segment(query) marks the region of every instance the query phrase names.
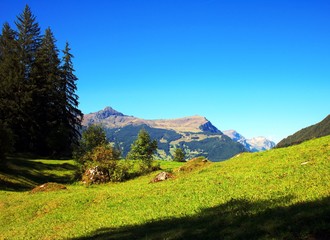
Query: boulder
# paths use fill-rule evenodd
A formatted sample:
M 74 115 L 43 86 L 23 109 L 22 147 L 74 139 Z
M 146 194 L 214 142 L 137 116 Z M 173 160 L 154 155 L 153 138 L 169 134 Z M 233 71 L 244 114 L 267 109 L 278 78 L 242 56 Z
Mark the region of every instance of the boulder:
M 108 169 L 99 166 L 95 166 L 86 170 L 83 176 L 83 182 L 87 184 L 96 184 L 105 183 L 110 181 L 110 177 Z
M 158 182 L 166 180 L 170 178 L 173 178 L 173 175 L 170 173 L 166 172 L 162 172 L 156 175 L 156 177 L 150 182 Z

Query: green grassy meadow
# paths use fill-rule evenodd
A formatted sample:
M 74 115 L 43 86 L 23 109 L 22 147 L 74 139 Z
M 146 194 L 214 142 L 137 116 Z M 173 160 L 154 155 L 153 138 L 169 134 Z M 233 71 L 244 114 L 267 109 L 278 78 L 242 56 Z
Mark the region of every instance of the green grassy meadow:
M 257 153 L 243 153 L 225 162 L 206 164 L 190 171 L 177 171 L 184 163 L 160 161 L 161 168 L 173 172 L 175 178 L 162 182 L 150 183 L 156 172 L 125 182 L 86 186 L 79 183 L 71 183 L 75 168 L 73 161 L 47 160 L 10 159 L 6 173 L 0 169 L 0 239 L 173 239 L 330 239 L 330 136 L 309 141 L 296 146 Z M 55 182 L 66 183 L 67 189 L 50 192 L 30 193 L 32 187 L 45 182 Z

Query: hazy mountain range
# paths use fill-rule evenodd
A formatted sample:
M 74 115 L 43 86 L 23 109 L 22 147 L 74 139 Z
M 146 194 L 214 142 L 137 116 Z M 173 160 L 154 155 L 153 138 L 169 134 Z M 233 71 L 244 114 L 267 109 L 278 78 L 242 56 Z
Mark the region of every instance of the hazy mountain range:
M 233 140 L 242 144 L 248 151 L 252 152 L 256 152 L 261 151 L 268 150 L 274 147 L 275 147 L 275 143 L 272 141 L 271 141 L 264 137 L 256 137 L 249 139 L 247 139 L 237 132 L 238 131 L 232 130 L 227 130 L 222 132 Z
M 248 151 L 258 151 L 268 149 L 274 146 L 274 143 L 262 137 L 250 139 L 246 139 L 233 130 L 222 132 L 203 116 L 194 116 L 172 119 L 147 120 L 127 115 L 117 111 L 110 107 L 106 107 L 105 109 L 97 112 L 84 115 L 83 126 L 87 126 L 93 124 L 101 124 L 106 131 L 109 141 L 116 143 L 122 150 L 123 156 L 126 156 L 130 148 L 130 146 L 136 138 L 139 131 L 143 128 L 147 130 L 152 138 L 158 140 L 158 157 L 165 159 L 172 158 L 175 148 L 181 147 L 185 151 L 187 158 L 199 156 L 204 156 L 213 161 L 221 161 L 229 158 L 241 152 Z

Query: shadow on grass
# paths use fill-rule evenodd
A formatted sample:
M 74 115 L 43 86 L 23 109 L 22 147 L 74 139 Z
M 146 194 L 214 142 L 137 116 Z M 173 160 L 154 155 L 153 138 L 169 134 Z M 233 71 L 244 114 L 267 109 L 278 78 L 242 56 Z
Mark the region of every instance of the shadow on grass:
M 180 218 L 158 220 L 141 225 L 131 226 L 126 226 L 119 228 L 105 228 L 97 230 L 84 237 L 76 238 L 73 240 L 100 239 L 208 239 L 310 239 L 330 239 L 330 196 L 319 201 L 300 203 L 286 207 L 274 207 L 274 201 L 267 201 L 251 202 L 243 199 L 233 200 L 219 206 L 202 210 L 199 214 Z M 290 201 L 289 199 L 279 199 L 278 202 L 284 204 Z
M 13 191 L 23 191 L 30 190 L 37 185 L 39 185 L 48 182 L 67 183 L 71 183 L 73 180 L 73 174 L 66 174 L 62 175 L 56 174 L 56 172 L 67 171 L 72 171 L 72 173 L 76 170 L 75 166 L 68 163 L 56 163 L 48 164 L 31 159 L 21 158 L 15 157 L 17 158 L 8 158 L 5 164 L 2 164 L 0 170 L 0 190 Z

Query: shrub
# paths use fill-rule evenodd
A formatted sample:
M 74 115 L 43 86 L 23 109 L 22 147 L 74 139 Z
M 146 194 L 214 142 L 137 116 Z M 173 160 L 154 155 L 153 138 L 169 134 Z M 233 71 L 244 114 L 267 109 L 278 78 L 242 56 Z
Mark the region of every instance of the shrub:
M 123 160 L 119 161 L 116 167 L 110 176 L 110 181 L 117 182 L 121 182 L 127 180 L 131 177 L 131 172 L 133 168 L 133 164 L 131 162 Z

